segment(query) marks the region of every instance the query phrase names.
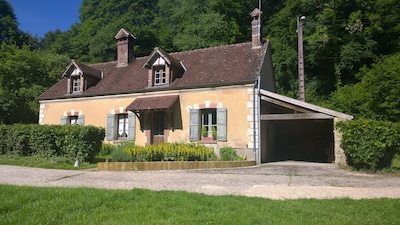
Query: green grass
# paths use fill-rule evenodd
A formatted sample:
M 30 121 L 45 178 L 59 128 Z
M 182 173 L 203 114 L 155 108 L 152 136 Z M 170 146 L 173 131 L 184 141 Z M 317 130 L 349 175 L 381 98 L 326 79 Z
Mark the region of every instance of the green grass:
M 184 192 L 162 191 L 150 191 L 141 189 L 127 190 L 108 190 L 85 188 L 46 188 L 0 185 L 0 218 L 1 224 L 24 224 L 28 225 L 47 224 L 138 224 L 216 224 L 220 225 L 227 224 L 327 224 L 399 224 L 400 220 L 398 213 L 400 206 L 400 199 L 393 199 L 353 200 L 349 199 L 316 200 L 308 199 L 283 201 L 235 196 L 209 196 Z
M 62 157 L 53 157 L 48 159 L 37 157 L 31 157 L 11 155 L 4 154 L 6 155 L 0 155 L 0 164 L 5 165 L 9 165 L 24 166 L 41 168 L 56 169 L 77 170 L 93 168 L 97 168 L 97 163 L 90 164 L 88 163 L 81 163 L 79 167 L 74 167 L 74 163 Z M 106 161 L 100 158 L 96 161 Z
M 393 168 L 399 168 L 400 170 L 400 155 L 398 154 L 396 154 L 393 160 L 392 165 Z

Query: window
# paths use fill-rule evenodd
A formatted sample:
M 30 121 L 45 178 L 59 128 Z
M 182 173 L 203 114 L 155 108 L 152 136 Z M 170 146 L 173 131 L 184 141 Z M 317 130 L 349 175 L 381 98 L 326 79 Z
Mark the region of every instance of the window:
M 216 132 L 217 130 L 217 120 L 216 109 L 203 109 L 201 110 L 202 128 L 202 136 L 205 137 L 213 137 L 213 132 Z
M 126 114 L 118 114 L 118 138 L 127 138 L 128 134 L 128 115 Z
M 159 85 L 166 84 L 166 77 L 165 66 L 158 66 L 154 67 L 154 83 L 155 85 Z
M 221 141 L 227 141 L 227 112 L 226 108 L 207 108 L 205 109 L 190 109 L 190 126 L 189 131 L 190 141 L 196 141 L 201 140 L 204 130 L 206 137 L 213 137 L 212 131 L 214 127 L 216 134 L 216 140 Z
M 60 124 L 63 125 L 69 124 L 72 125 L 84 125 L 84 117 L 85 119 L 84 115 L 75 116 L 75 115 L 73 116 L 62 116 L 60 120 Z
M 81 91 L 80 86 L 81 88 L 81 80 L 80 76 L 71 76 L 71 86 L 72 90 L 71 93 L 77 93 Z
M 70 116 L 69 119 L 69 124 L 74 125 L 78 124 L 78 116 Z
M 106 140 L 111 141 L 121 139 L 134 140 L 135 138 L 136 121 L 136 117 L 135 114 L 131 113 L 124 113 L 122 114 L 108 114 L 107 117 L 106 136 Z

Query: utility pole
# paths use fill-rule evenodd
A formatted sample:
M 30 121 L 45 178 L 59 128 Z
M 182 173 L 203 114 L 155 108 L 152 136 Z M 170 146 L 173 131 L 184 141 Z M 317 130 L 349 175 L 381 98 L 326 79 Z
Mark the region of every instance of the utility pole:
M 305 16 L 302 16 L 297 18 L 297 23 L 298 43 L 298 69 L 299 89 L 299 100 L 301 101 L 305 101 L 305 91 L 304 72 L 304 67 L 303 48 L 303 32 L 302 28 L 303 22 L 306 18 Z

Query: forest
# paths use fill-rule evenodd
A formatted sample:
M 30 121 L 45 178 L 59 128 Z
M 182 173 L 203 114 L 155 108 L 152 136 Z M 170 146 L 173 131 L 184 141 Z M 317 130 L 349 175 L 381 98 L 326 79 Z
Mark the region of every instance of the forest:
M 135 53 L 139 56 L 148 55 L 156 46 L 168 52 L 182 51 L 251 41 L 250 12 L 259 6 L 259 0 L 117 0 L 83 0 L 80 9 L 79 22 L 74 24 L 66 31 L 50 30 L 42 37 L 33 36 L 20 30 L 13 6 L 6 0 L 0 0 L 0 124 L 27 123 L 37 123 L 39 107 L 36 97 L 60 80 L 62 72 L 73 58 L 85 64 L 116 60 L 115 35 L 122 26 L 136 36 Z M 315 104 L 350 114 L 358 118 L 366 118 L 396 122 L 400 120 L 400 2 L 396 0 L 265 0 L 261 2 L 262 18 L 262 39 L 271 41 L 272 55 L 278 93 L 294 98 L 298 98 L 297 52 L 297 17 L 306 16 L 303 26 L 303 37 L 306 101 Z

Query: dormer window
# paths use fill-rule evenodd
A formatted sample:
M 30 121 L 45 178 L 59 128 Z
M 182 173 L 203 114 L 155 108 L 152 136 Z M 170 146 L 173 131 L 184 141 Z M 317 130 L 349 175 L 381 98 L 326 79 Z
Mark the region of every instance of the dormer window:
M 179 61 L 158 48 L 155 48 L 153 52 L 150 55 L 148 59 L 143 66 L 148 69 L 148 87 L 151 88 L 151 87 L 164 86 L 171 84 L 176 78 L 182 76 L 184 69 L 182 65 Z
M 165 66 L 155 66 L 157 67 L 153 67 L 154 75 L 154 85 L 161 85 L 166 84 L 166 75 Z
M 102 78 L 102 72 L 90 67 L 72 60 L 71 64 L 68 66 L 66 71 L 64 72 L 63 77 L 67 77 L 67 93 L 65 94 L 80 94 L 84 92 L 92 86 L 96 85 Z
M 165 60 L 161 57 L 160 57 L 155 60 L 152 66 L 152 68 L 154 76 L 153 81 L 154 79 L 154 85 L 162 85 L 167 83 L 167 76 L 166 71 Z
M 81 77 L 79 76 L 71 76 L 71 86 L 72 88 L 71 93 L 77 93 L 81 92 Z
M 70 83 L 71 88 L 71 92 L 72 94 L 76 93 L 80 93 L 81 91 L 81 78 L 82 72 L 78 69 L 74 69 L 74 70 L 71 74 L 70 80 L 71 84 Z

